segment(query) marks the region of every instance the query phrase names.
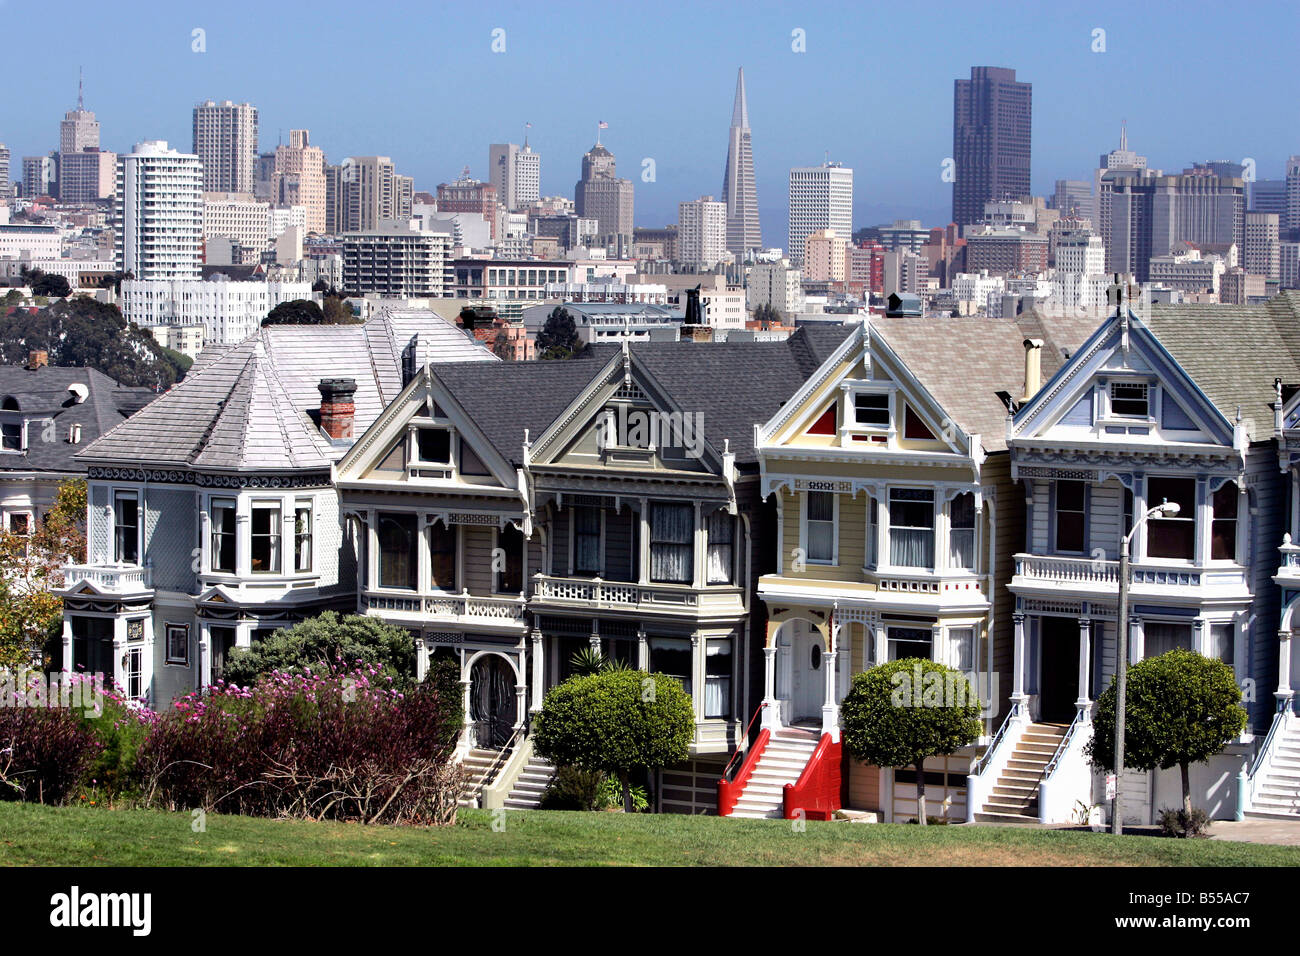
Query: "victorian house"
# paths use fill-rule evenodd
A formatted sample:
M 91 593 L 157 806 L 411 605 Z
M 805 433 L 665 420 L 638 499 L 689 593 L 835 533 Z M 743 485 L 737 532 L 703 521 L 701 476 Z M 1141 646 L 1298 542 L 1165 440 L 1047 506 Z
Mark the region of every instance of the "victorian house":
M 157 707 L 221 677 L 227 653 L 279 628 L 326 609 L 351 610 L 356 605 L 356 555 L 345 536 L 332 469 L 352 444 L 354 432 L 366 428 L 402 392 L 406 375 L 434 360 L 497 360 L 438 315 L 421 311 L 392 311 L 357 326 L 268 326 L 238 345 L 204 353 L 183 381 L 75 455 L 88 475 L 87 561 L 65 568 L 62 668 L 110 675 L 130 696 Z
M 724 762 L 743 736 L 744 718 L 754 707 L 764 619 L 755 584 L 773 558 L 771 509 L 763 505 L 753 423 L 776 412 L 839 344 L 848 330 L 832 327 L 801 330 L 783 342 L 637 344 L 593 347 L 571 361 L 431 365 L 420 372 L 340 462 L 337 475 L 346 522 L 360 554 L 360 608 L 415 632 L 423 669 L 436 654 L 456 660 L 467 701 L 461 752 L 475 774 L 472 798 L 485 806 L 534 806 L 547 771 L 533 756 L 526 728 L 547 690 L 571 675 L 583 651 L 676 677 L 694 701 L 695 731 L 688 761 L 657 776 L 652 790 L 661 809 L 701 812 L 712 809 Z

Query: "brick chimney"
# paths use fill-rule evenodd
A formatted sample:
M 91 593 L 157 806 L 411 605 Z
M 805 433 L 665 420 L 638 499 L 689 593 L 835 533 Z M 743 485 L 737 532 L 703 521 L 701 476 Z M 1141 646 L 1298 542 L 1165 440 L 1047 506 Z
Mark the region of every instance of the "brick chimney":
M 685 324 L 681 326 L 680 341 L 701 342 L 712 342 L 714 335 L 714 328 L 708 325 L 692 324 Z
M 330 378 L 319 381 L 318 388 L 321 394 L 320 417 L 320 425 L 329 437 L 336 439 L 349 439 L 354 437 L 354 423 L 355 411 L 354 396 L 356 389 L 356 380 L 351 378 Z
M 29 350 L 29 362 L 26 367 L 30 370 L 35 370 L 49 365 L 48 354 L 47 350 Z

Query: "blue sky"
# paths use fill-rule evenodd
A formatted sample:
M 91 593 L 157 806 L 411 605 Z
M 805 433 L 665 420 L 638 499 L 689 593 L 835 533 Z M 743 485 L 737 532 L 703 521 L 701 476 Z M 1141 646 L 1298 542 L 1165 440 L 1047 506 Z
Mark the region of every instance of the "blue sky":
M 488 143 L 520 140 L 525 122 L 542 157 L 542 193 L 572 195 L 582 153 L 593 143 L 598 119 L 610 123 L 603 139 L 636 187 L 636 222 L 653 226 L 675 221 L 677 201 L 720 192 L 736 67 L 745 66 L 764 240 L 783 246 L 786 174 L 791 166 L 819 164 L 827 155 L 855 168 L 855 227 L 909 214 L 936 225 L 949 218 L 951 186 L 940 181 L 941 162 L 951 153 L 952 82 L 975 65 L 1011 66 L 1034 87 L 1033 186 L 1042 195 L 1057 178 L 1088 178 L 1099 154 L 1116 146 L 1121 118 L 1128 121 L 1130 145 L 1167 170 L 1208 159 L 1255 157 L 1260 178 L 1280 177 L 1287 154 L 1300 153 L 1300 109 L 1295 70 L 1300 14 L 1293 3 L 1039 4 L 901 3 L 569 2 L 424 4 L 231 0 L 219 5 L 61 3 L 43 9 L 40 26 L 51 34 L 61 22 L 81 24 L 66 40 L 9 37 L 5 52 L 9 87 L 0 127 L 18 175 L 20 158 L 57 147 L 58 120 L 75 102 L 78 63 L 86 70 L 87 105 L 101 120 L 105 148 L 123 149 L 144 138 L 162 138 L 189 150 L 192 106 L 207 98 L 253 102 L 260 109 L 262 149 L 273 148 L 279 131 L 305 126 L 333 163 L 349 155 L 386 154 L 425 191 L 457 176 L 464 165 L 484 178 Z M 0 15 L 17 28 L 31 6 L 0 0 Z M 206 30 L 206 53 L 192 53 L 191 31 Z M 655 182 L 641 181 L 643 159 L 655 160 Z M 792 51 L 794 30 L 803 30 L 807 52 Z M 1097 28 L 1105 30 L 1105 52 L 1091 51 Z M 496 28 L 504 30 L 505 52 L 491 50 Z

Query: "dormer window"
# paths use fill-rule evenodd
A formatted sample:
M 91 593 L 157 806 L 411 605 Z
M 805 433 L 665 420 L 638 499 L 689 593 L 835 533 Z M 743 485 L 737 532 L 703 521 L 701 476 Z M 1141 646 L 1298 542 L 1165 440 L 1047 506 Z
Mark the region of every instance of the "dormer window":
M 858 393 L 854 397 L 855 422 L 860 426 L 885 429 L 889 427 L 890 421 L 890 395 L 881 393 Z
M 417 448 L 419 460 L 423 462 L 447 465 L 451 465 L 451 433 L 448 429 L 434 428 L 422 428 L 417 430 Z
M 1149 419 L 1151 415 L 1151 385 L 1140 382 L 1112 382 L 1110 387 L 1111 413 L 1117 417 Z
M 6 451 L 19 452 L 23 450 L 22 434 L 23 430 L 21 421 L 6 420 L 0 423 L 0 448 Z

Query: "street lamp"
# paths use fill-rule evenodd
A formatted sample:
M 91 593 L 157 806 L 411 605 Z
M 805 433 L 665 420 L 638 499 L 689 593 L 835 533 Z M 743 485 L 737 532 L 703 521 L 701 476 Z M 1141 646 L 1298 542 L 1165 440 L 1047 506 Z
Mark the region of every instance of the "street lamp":
M 1121 544 L 1119 570 L 1118 629 L 1116 647 L 1116 674 L 1115 741 L 1115 789 L 1111 807 L 1112 823 L 1112 833 L 1117 836 L 1122 834 L 1122 823 L 1120 811 L 1120 780 L 1124 763 L 1124 730 L 1126 695 L 1128 645 L 1128 604 L 1130 545 L 1132 537 L 1147 520 L 1153 517 L 1169 518 L 1178 515 L 1180 508 L 1179 504 L 1166 499 L 1140 517 L 1123 537 Z

